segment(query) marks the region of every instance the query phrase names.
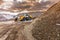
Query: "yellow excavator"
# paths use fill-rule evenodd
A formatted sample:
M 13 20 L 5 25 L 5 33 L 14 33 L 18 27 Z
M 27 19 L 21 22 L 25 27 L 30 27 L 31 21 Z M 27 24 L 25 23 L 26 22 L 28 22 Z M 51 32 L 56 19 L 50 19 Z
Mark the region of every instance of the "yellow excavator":
M 33 19 L 32 15 L 27 14 L 27 13 L 24 14 L 16 18 L 15 17 L 15 21 L 19 20 L 20 21 L 28 21 Z

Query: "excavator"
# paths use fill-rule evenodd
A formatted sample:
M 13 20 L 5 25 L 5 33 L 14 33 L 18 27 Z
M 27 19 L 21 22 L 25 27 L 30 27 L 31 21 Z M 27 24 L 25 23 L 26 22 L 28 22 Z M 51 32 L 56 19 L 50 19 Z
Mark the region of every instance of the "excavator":
M 28 21 L 33 19 L 35 18 L 31 17 L 33 16 L 26 13 L 22 15 L 20 15 L 20 16 L 15 18 L 15 21 L 18 21 L 16 20 L 21 21 Z

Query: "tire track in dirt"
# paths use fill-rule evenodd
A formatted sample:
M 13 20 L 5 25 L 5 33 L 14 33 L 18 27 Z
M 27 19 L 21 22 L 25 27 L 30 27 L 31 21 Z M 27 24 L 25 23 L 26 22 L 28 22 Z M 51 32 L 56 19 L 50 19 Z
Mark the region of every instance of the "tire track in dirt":
M 1 26 L 0 29 L 1 30 L 0 33 L 0 40 L 25 40 L 26 38 L 23 33 L 24 27 L 26 25 L 30 24 L 30 21 L 29 23 L 27 22 L 16 22 L 13 24 L 11 24 L 7 25 L 9 24 L 3 25 L 4 24 L 0 25 Z M 2 26 L 3 26 L 3 27 L 2 28 Z
M 0 38 L 0 40 L 5 40 L 8 36 L 12 30 L 11 28 L 5 35 L 2 35 L 4 36 Z
M 5 28 L 3 28 L 3 29 L 0 33 L 0 40 L 5 40 L 8 36 L 14 27 L 13 28 L 14 24 L 9 25 L 5 26 Z
M 29 24 L 30 23 L 26 23 L 22 22 L 24 23 L 17 23 L 15 26 L 14 24 L 15 28 L 13 28 L 13 29 L 6 39 L 4 40 L 26 40 L 26 38 L 23 33 L 24 33 L 23 30 L 24 30 L 24 26 Z
M 14 24 L 15 28 L 13 28 L 13 29 L 9 35 L 6 40 L 15 40 L 17 38 L 17 34 L 20 29 L 21 31 L 20 27 L 21 28 L 19 25 L 21 24 L 16 24 L 15 26 Z
M 8 27 L 12 25 L 9 25 L 5 27 L 1 33 L 0 31 L 0 38 L 8 32 L 8 31 L 12 28 Z

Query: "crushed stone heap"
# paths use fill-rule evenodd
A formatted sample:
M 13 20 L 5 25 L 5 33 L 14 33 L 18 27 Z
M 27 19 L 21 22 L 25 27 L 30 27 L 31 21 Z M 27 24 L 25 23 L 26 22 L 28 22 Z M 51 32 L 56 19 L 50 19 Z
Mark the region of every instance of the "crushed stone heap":
M 47 10 L 48 11 L 43 14 L 33 22 L 32 23 L 30 26 L 26 27 L 25 28 L 25 32 L 27 33 L 25 33 L 27 38 L 29 39 L 27 40 L 36 40 L 34 39 L 39 40 L 60 40 L 60 2 L 57 3 L 52 6 L 52 7 Z M 28 37 L 28 35 L 29 35 L 29 36 Z M 33 38 L 32 39 L 32 37 L 33 37 Z

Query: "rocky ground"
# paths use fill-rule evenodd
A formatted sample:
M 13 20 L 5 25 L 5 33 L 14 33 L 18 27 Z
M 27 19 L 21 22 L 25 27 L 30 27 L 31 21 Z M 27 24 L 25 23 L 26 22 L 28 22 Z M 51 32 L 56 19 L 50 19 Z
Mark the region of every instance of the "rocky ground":
M 47 10 L 48 11 L 41 15 L 40 14 L 39 12 L 39 14 L 40 16 L 34 20 L 31 24 L 31 22 L 11 22 L 10 24 L 7 22 L 5 22 L 1 23 L 0 21 L 0 40 L 60 40 L 60 2 L 57 3 Z M 34 13 L 33 15 L 35 15 L 37 17 Z M 36 12 L 36 14 L 37 14 L 37 13 Z
M 60 2 L 57 3 L 52 6 L 52 7 L 47 10 L 48 11 L 43 14 L 33 22 L 31 22 L 33 23 L 29 25 L 31 26 L 25 27 L 25 32 L 27 33 L 25 33 L 28 39 L 29 40 L 60 40 Z M 29 36 L 28 37 L 28 35 L 29 35 Z

